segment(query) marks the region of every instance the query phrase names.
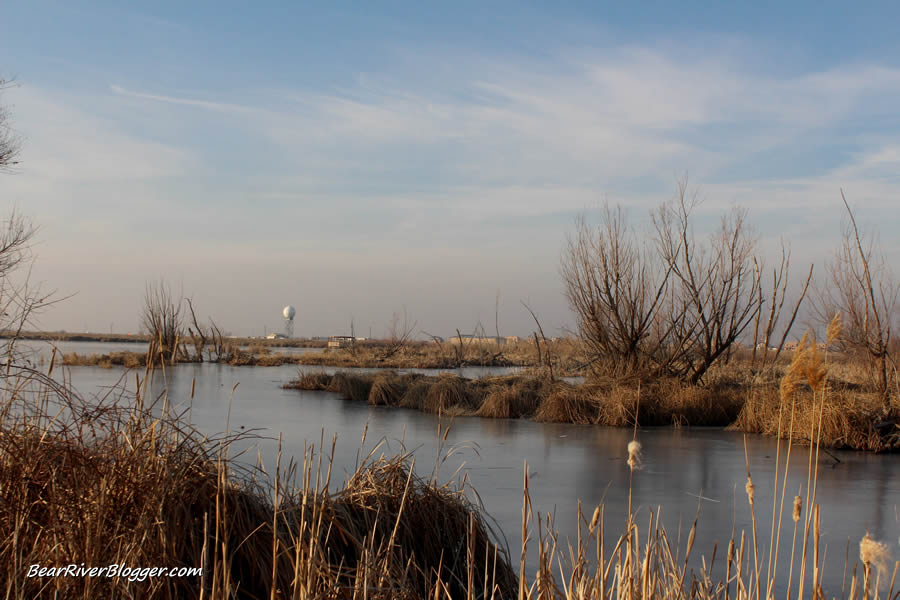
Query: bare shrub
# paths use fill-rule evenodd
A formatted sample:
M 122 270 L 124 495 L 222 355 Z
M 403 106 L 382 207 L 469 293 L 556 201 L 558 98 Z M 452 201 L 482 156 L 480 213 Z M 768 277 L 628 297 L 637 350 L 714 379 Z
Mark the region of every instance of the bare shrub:
M 562 261 L 562 274 L 567 299 L 575 314 L 581 336 L 593 354 L 614 359 L 617 370 L 630 373 L 646 367 L 647 360 L 654 352 L 648 347 L 651 330 L 658 312 L 661 308 L 671 270 L 659 261 L 656 253 L 639 243 L 633 230 L 628 227 L 622 207 L 611 208 L 606 206 L 598 228 L 590 229 L 582 216 L 577 219 L 575 237 L 570 237 Z
M 179 344 L 183 336 L 182 299 L 175 299 L 168 284 L 164 280 L 159 281 L 148 283 L 145 290 L 142 318 L 142 325 L 154 342 L 158 344 L 158 350 L 165 359 L 175 362 Z
M 841 191 L 842 200 L 847 212 L 847 219 L 844 224 L 841 244 L 828 266 L 828 282 L 817 292 L 816 312 L 823 323 L 831 322 L 835 314 L 839 313 L 843 324 L 837 341 L 844 349 L 867 360 L 880 395 L 883 411 L 890 412 L 890 393 L 896 374 L 890 359 L 892 336 L 892 319 L 896 318 L 900 288 L 884 256 L 876 247 L 875 235 L 861 233 L 849 204 Z
M 658 247 L 662 258 L 672 273 L 669 309 L 664 329 L 668 333 L 663 360 L 667 370 L 693 383 L 697 383 L 715 361 L 727 351 L 753 320 L 762 305 L 759 297 L 760 277 L 754 254 L 756 246 L 755 234 L 746 222 L 746 210 L 735 208 L 722 218 L 719 229 L 704 243 L 697 241 L 693 231 L 692 214 L 699 202 L 696 194 L 689 194 L 687 180 L 681 180 L 675 200 L 660 206 L 654 216 Z

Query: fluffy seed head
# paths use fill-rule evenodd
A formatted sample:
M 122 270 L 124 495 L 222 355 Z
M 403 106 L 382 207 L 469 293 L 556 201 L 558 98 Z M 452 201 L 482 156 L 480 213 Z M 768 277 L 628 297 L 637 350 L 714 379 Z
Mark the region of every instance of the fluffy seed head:
M 873 565 L 881 572 L 886 569 L 890 558 L 890 554 L 887 545 L 873 539 L 867 532 L 860 542 L 860 560 L 868 566 Z
M 793 510 L 792 517 L 795 523 L 800 520 L 801 513 L 802 499 L 800 495 L 796 495 L 794 499 L 793 506 Z
M 752 506 L 754 503 L 755 487 L 750 476 L 748 476 L 747 482 L 745 486 L 745 490 L 748 496 L 749 502 Z
M 633 470 L 640 469 L 641 465 L 641 443 L 633 439 L 627 446 L 628 456 L 627 465 Z
M 597 506 L 593 514 L 590 524 L 590 529 L 591 531 L 595 530 L 600 518 L 601 511 L 599 506 Z
M 840 312 L 837 312 L 829 324 L 826 331 L 826 340 L 829 345 L 840 339 L 842 332 L 842 324 Z

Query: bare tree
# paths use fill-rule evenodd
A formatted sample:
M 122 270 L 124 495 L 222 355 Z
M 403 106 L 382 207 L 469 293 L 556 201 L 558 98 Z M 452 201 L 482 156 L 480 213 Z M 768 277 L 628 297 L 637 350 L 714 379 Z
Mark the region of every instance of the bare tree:
M 0 171 L 8 169 L 17 164 L 17 160 L 21 147 L 21 140 L 11 127 L 9 119 L 9 111 L 7 107 L 0 105 Z M 0 92 L 9 88 L 13 83 L 9 80 L 0 79 Z
M 788 295 L 788 289 L 790 270 L 790 253 L 781 242 L 781 259 L 778 267 L 773 268 L 771 274 L 771 292 L 769 299 L 767 316 L 764 324 L 762 320 L 765 303 L 763 296 L 764 288 L 762 282 L 758 289 L 758 299 L 760 308 L 757 312 L 754 322 L 753 346 L 751 363 L 756 367 L 758 358 L 763 367 L 774 363 L 782 352 L 787 338 L 797 317 L 800 308 L 807 294 L 812 278 L 814 265 L 810 265 L 809 272 L 802 289 L 794 305 L 786 325 L 782 328 L 782 334 L 774 351 L 770 357 L 770 348 L 775 337 L 775 333 L 781 320 L 783 307 Z M 762 344 L 762 353 L 758 351 Z M 759 268 L 760 273 L 764 270 Z
M 179 343 L 182 337 L 183 326 L 182 317 L 182 299 L 175 300 L 169 287 L 165 281 L 161 280 L 157 282 L 148 283 L 145 290 L 144 305 L 142 316 L 142 326 L 158 345 L 162 356 L 174 362 L 177 357 Z
M 819 290 L 816 310 L 820 319 L 827 323 L 839 311 L 841 315 L 842 330 L 838 340 L 847 350 L 868 357 L 881 398 L 885 412 L 890 412 L 890 391 L 895 374 L 891 364 L 890 353 L 892 338 L 892 319 L 897 316 L 900 287 L 894 278 L 884 256 L 876 251 L 874 236 L 860 233 L 853 213 L 842 191 L 841 195 L 848 217 L 844 224 L 841 244 L 828 268 L 829 281 L 823 290 Z
M 687 180 L 678 183 L 678 194 L 674 201 L 663 204 L 654 215 L 658 246 L 662 259 L 671 271 L 669 314 L 668 328 L 671 332 L 667 355 L 667 368 L 693 383 L 698 383 L 712 364 L 725 353 L 751 323 L 762 305 L 759 292 L 760 275 L 755 255 L 756 239 L 746 221 L 746 210 L 735 208 L 722 218 L 719 229 L 704 243 L 698 243 L 692 228 L 692 214 L 698 203 L 697 194 L 689 194 Z
M 545 336 L 540 322 L 537 316 L 528 304 L 522 301 L 523 306 L 527 309 L 535 322 L 538 329 L 539 330 L 534 332 L 534 336 L 538 354 L 538 360 L 539 366 L 542 366 L 545 360 L 549 370 L 549 378 L 551 382 L 554 381 L 554 376 L 550 344 Z M 540 333 L 540 337 L 544 342 L 544 346 L 546 354 L 546 360 L 541 354 L 541 348 L 538 339 L 538 333 Z
M 30 269 L 24 268 L 31 259 L 31 244 L 36 233 L 36 229 L 31 222 L 15 210 L 11 210 L 8 217 L 0 223 L 0 330 L 6 337 L 4 352 L 6 356 L 7 375 L 15 356 L 15 343 L 34 313 L 40 309 L 61 300 L 31 284 L 30 279 Z M 16 164 L 21 147 L 21 140 L 10 125 L 8 108 L 0 104 L 0 172 L 6 171 Z M 0 79 L 0 92 L 11 87 L 11 81 Z
M 403 307 L 402 319 L 400 313 L 396 312 L 392 313 L 392 320 L 387 333 L 388 346 L 383 350 L 380 356 L 380 360 L 385 360 L 399 352 L 406 346 L 410 339 L 410 337 L 417 324 L 415 321 L 410 325 L 406 307 Z
M 633 372 L 644 368 L 653 351 L 647 344 L 658 312 L 663 305 L 672 268 L 660 263 L 652 249 L 642 248 L 635 238 L 634 231 L 627 226 L 624 212 L 621 207 L 612 208 L 605 206 L 601 223 L 596 229 L 588 228 L 583 216 L 577 219 L 575 236 L 570 238 L 563 256 L 561 268 L 567 299 L 576 316 L 580 334 L 594 356 L 611 358 L 617 369 Z

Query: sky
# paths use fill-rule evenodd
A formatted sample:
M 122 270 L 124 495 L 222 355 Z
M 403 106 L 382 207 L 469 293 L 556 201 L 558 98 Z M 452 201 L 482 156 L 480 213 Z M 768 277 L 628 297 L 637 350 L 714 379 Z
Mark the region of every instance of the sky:
M 678 179 L 686 176 L 703 201 L 697 213 L 698 236 L 735 204 L 746 208 L 758 233 L 760 254 L 771 263 L 782 239 L 790 246 L 797 276 L 813 262 L 820 277 L 840 238 L 843 188 L 864 230 L 876 233 L 890 262 L 900 260 L 900 36 L 895 35 L 900 5 L 891 3 L 523 2 L 240 3 L 236 2 L 46 2 L 37 0 L 0 5 L 0 76 L 16 80 L 0 97 L 23 144 L 18 167 L 0 177 L 0 209 L 16 208 L 38 226 L 31 279 L 65 299 L 37 316 L 35 325 L 45 330 L 137 332 L 145 286 L 161 279 L 233 334 L 258 335 L 282 329 L 281 307 L 297 306 L 295 333 L 304 336 L 343 334 L 384 336 L 394 314 L 405 311 L 416 330 L 445 336 L 483 326 L 504 335 L 528 335 L 535 327 L 522 302 L 534 309 L 549 336 L 573 327 L 559 272 L 560 257 L 578 214 L 595 217 L 604 203 L 623 205 L 637 228 L 646 227 L 651 208 L 673 197 Z

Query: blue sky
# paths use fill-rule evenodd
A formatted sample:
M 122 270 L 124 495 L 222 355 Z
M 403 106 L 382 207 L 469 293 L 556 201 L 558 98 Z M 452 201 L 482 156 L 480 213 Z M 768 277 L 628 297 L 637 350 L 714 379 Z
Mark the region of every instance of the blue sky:
M 893 260 L 899 256 L 900 128 L 900 41 L 894 32 L 900 11 L 896 4 L 788 3 L 370 3 L 90 3 L 11 2 L 0 8 L 0 72 L 19 84 L 1 97 L 25 143 L 18 172 L 0 177 L 3 203 L 20 208 L 41 227 L 33 278 L 71 298 L 42 314 L 38 323 L 47 329 L 135 330 L 145 282 L 164 276 L 228 329 L 245 335 L 280 328 L 280 307 L 289 301 L 299 306 L 296 331 L 303 336 L 343 332 L 352 316 L 361 332 L 381 335 L 394 312 L 405 308 L 418 327 L 441 334 L 493 323 L 495 297 L 501 294 L 500 325 L 504 333 L 527 334 L 533 327 L 519 300 L 528 301 L 552 332 L 571 324 L 558 272 L 560 252 L 576 215 L 607 202 L 624 204 L 637 223 L 674 192 L 676 179 L 687 172 L 704 199 L 699 227 L 735 203 L 749 208 L 765 255 L 784 237 L 790 242 L 798 272 L 811 261 L 820 273 L 839 236 L 842 186 L 865 226 L 879 229 L 884 250 Z

